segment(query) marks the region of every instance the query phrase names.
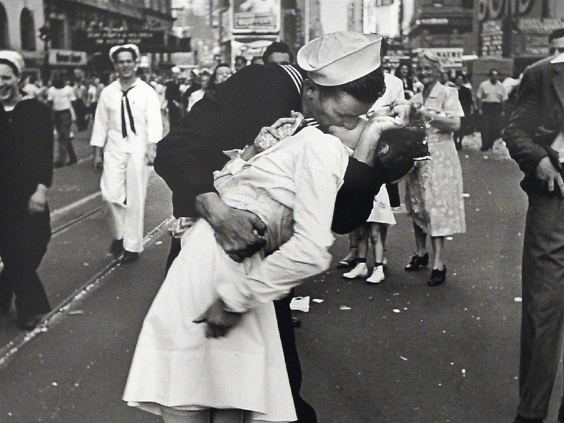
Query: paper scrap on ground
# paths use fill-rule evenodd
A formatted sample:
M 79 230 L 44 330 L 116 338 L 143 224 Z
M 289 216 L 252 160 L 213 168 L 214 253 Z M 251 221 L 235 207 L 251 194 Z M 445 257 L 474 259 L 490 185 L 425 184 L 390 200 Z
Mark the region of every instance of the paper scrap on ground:
M 344 306 L 344 305 L 340 307 L 340 310 L 351 310 L 351 308 L 347 306 Z
M 304 297 L 296 297 L 292 298 L 290 305 L 291 310 L 307 312 L 309 312 L 309 303 L 310 299 L 309 295 Z
M 313 299 L 312 301 L 316 303 L 321 303 L 325 300 L 321 299 Z

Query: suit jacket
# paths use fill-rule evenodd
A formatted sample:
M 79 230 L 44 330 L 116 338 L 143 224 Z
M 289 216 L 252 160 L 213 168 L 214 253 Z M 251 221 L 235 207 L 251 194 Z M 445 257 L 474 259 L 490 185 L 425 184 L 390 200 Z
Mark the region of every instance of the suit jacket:
M 528 193 L 535 192 L 542 190 L 548 192 L 544 183 L 536 179 L 535 170 L 541 159 L 548 156 L 557 167 L 561 169 L 557 152 L 552 149 L 551 145 L 564 126 L 564 63 L 551 63 L 553 56 L 533 64 L 526 69 L 519 87 L 516 101 L 507 126 L 502 135 L 511 156 L 518 164 L 526 176 L 521 183 L 522 188 Z
M 53 126 L 51 112 L 49 107 L 35 99 L 23 99 L 16 106 L 13 111 L 8 114 L 0 103 L 0 212 L 16 215 L 27 214 L 28 201 L 40 183 L 50 188 L 53 177 Z

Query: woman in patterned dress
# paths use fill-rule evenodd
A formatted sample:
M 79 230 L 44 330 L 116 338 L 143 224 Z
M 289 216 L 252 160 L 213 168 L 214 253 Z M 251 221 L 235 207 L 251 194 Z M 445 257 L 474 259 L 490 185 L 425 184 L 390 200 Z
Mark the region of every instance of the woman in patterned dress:
M 443 254 L 445 237 L 457 233 L 464 233 L 466 229 L 463 196 L 463 185 L 461 167 L 453 139 L 453 131 L 460 129 L 460 118 L 464 115 L 456 89 L 440 84 L 441 66 L 438 56 L 430 51 L 423 51 L 419 56 L 417 70 L 419 79 L 424 85 L 423 91 L 411 97 L 415 118 L 424 120 L 427 130 L 431 160 L 417 163 L 406 182 L 406 207 L 413 220 L 416 247 L 415 254 L 404 270 L 409 271 L 417 270 L 428 265 L 429 257 L 426 247 L 426 238 L 430 235 L 433 253 L 432 272 L 427 284 L 431 286 L 438 286 L 446 280 L 446 268 Z

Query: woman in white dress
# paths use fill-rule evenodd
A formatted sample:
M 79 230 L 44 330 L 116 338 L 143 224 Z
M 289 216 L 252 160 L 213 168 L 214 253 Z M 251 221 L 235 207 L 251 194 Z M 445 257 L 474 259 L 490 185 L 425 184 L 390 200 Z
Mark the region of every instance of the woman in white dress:
M 313 126 L 309 126 L 246 160 L 237 154 L 223 170 L 215 173 L 215 186 L 221 198 L 229 206 L 255 213 L 266 225 L 264 249 L 239 263 L 232 260 L 215 240 L 213 228 L 201 218 L 182 237 L 182 249 L 170 268 L 166 278 L 145 319 L 133 359 L 124 396 L 129 404 L 162 416 L 166 423 L 249 422 L 288 422 L 297 420 L 272 301 L 280 298 L 305 278 L 327 270 L 332 259 L 328 250 L 334 239 L 331 229 L 335 200 L 352 151 L 337 138 Z M 323 97 L 323 101 L 313 100 L 312 114 L 328 125 L 341 125 L 364 113 L 383 90 L 383 77 L 377 61 L 371 63 L 370 75 L 377 75 L 377 83 L 362 87 L 362 91 L 373 90 L 374 99 L 362 101 L 337 88 L 338 95 Z M 201 323 L 213 304 L 224 303 L 222 312 L 233 315 L 234 322 L 227 334 L 209 321 Z M 340 67 L 333 64 L 341 57 L 351 59 L 350 51 L 342 51 L 333 42 L 323 71 L 342 78 Z M 379 52 L 379 43 L 359 34 L 362 43 L 358 50 L 361 57 Z M 313 82 L 307 81 L 303 92 L 317 100 L 317 89 Z M 377 136 L 382 128 L 376 123 L 373 127 Z M 350 49 L 347 36 L 342 49 Z M 367 138 L 369 146 L 379 136 Z M 368 41 L 373 48 L 365 48 Z

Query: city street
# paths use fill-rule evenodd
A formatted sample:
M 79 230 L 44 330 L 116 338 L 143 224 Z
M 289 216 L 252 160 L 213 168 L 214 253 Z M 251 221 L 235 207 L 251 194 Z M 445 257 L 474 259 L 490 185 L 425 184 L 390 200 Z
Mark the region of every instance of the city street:
M 490 154 L 480 153 L 478 134 L 466 139 L 460 155 L 464 176 L 467 231 L 445 241 L 448 273 L 445 285 L 430 289 L 426 284 L 431 269 L 408 273 L 403 270 L 415 248 L 410 217 L 400 212 L 396 216 L 398 223 L 388 231 L 386 280 L 380 285 L 369 285 L 362 280 L 346 281 L 335 265 L 347 252 L 348 238 L 340 235 L 333 246 L 334 262 L 330 270 L 311 279 L 297 289 L 298 295 L 311 297 L 309 312 L 294 312 L 303 325 L 295 331 L 304 373 L 303 396 L 316 408 L 320 423 L 512 423 L 518 400 L 518 371 L 520 300 L 520 268 L 526 199 L 518 184 L 522 174 L 499 143 Z M 121 267 L 106 254 L 111 240 L 99 192 L 99 174 L 92 169 L 88 133 L 76 133 L 75 147 L 81 159 L 77 165 L 56 170 L 50 197 L 53 237 L 40 271 L 54 310 L 45 324 L 28 335 L 18 330 L 12 321 L 14 314 L 0 321 L 0 423 L 157 423 L 159 418 L 128 406 L 120 400 L 141 322 L 162 281 L 170 240 L 167 230 L 171 213 L 169 189 L 155 173 L 150 179 L 145 222 L 145 251 L 138 262 Z M 554 423 L 562 387 L 559 376 L 547 422 Z

